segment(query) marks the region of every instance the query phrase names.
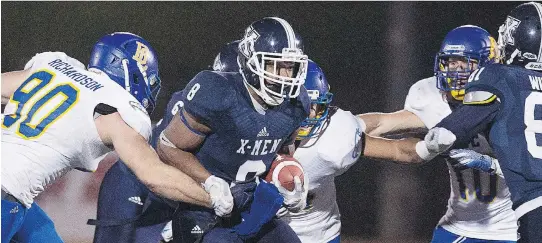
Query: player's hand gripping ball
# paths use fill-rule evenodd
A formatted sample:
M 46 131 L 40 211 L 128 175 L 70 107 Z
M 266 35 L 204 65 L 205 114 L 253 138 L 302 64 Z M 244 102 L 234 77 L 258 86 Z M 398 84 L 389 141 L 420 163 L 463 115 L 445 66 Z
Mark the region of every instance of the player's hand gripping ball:
M 287 211 L 294 213 L 298 213 L 306 207 L 306 202 L 308 190 L 308 178 L 304 173 L 302 166 L 296 159 L 288 155 L 277 155 L 277 157 L 273 163 L 265 179 L 265 180 L 274 184 L 284 198 L 284 206 Z
M 304 181 L 304 175 L 302 167 L 300 163 L 296 159 L 289 155 L 277 155 L 276 159 L 273 162 L 269 171 L 265 179 L 268 182 L 272 182 L 275 186 L 284 188 L 289 191 L 293 191 L 295 188 L 295 177 L 297 176 L 302 184 Z

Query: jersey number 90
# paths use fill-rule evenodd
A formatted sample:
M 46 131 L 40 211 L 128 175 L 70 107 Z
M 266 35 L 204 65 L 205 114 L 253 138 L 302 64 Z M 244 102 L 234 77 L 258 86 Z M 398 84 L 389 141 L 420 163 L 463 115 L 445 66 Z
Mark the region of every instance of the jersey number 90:
M 8 128 L 18 123 L 16 133 L 21 137 L 25 139 L 35 139 L 44 133 L 50 125 L 72 108 L 77 103 L 79 91 L 77 87 L 69 83 L 58 84 L 45 93 L 39 91 L 48 86 L 55 77 L 55 74 L 46 70 L 41 70 L 34 73 L 28 78 L 23 83 L 14 93 L 10 101 L 16 104 L 16 110 L 14 114 L 5 117 L 1 127 Z

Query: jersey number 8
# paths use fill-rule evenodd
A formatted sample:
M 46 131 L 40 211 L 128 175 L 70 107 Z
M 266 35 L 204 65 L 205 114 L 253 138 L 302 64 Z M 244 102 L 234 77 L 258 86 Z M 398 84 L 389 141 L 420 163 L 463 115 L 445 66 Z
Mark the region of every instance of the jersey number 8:
M 542 146 L 537 145 L 537 139 L 536 134 L 542 135 L 542 120 L 535 119 L 535 109 L 537 105 L 542 106 L 542 93 L 537 92 L 533 92 L 525 99 L 524 122 L 526 126 L 524 133 L 527 144 L 527 149 L 531 155 L 535 158 L 542 159 Z M 542 109 L 538 110 L 542 112 Z
M 58 84 L 46 93 L 34 99 L 32 98 L 37 95 L 39 91 L 48 86 L 54 78 L 55 74 L 46 70 L 41 70 L 34 73 L 27 79 L 23 83 L 14 93 L 10 101 L 16 104 L 17 108 L 14 114 L 5 117 L 1 127 L 8 128 L 20 121 L 16 133 L 24 139 L 33 139 L 38 137 L 43 134 L 50 125 L 72 108 L 75 103 L 77 103 L 79 90 L 76 87 L 69 83 Z
M 196 83 L 189 91 L 187 95 L 187 100 L 191 101 L 196 93 L 200 88 L 200 84 L 198 83 Z

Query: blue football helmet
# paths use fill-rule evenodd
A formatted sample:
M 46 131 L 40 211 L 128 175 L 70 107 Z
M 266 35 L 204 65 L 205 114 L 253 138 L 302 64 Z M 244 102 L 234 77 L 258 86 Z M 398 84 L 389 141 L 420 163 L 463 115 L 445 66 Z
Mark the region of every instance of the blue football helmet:
M 213 66 L 213 71 L 230 72 L 239 72 L 239 66 L 237 61 L 238 55 L 238 45 L 240 41 L 236 40 L 227 44 L 220 51 L 215 58 Z
M 485 65 L 498 62 L 497 44 L 494 38 L 485 30 L 477 26 L 469 25 L 464 25 L 451 30 L 446 36 L 443 41 L 440 49 L 435 58 L 434 70 L 437 81 L 437 87 L 443 91 L 449 92 L 455 100 L 463 100 L 465 91 L 464 88 L 470 74 L 478 68 Z M 469 64 L 465 70 L 449 70 L 448 65 L 450 58 L 459 58 Z
M 510 12 L 504 24 L 499 29 L 499 37 L 498 41 L 500 49 L 506 64 L 518 65 L 533 70 L 542 71 L 542 41 L 541 37 L 542 11 L 542 4 L 534 2 L 530 2 L 519 5 Z
M 255 22 L 254 22 L 246 29 L 245 34 L 239 45 L 239 60 L 240 72 L 243 76 L 244 80 L 268 105 L 275 106 L 281 104 L 285 98 L 294 98 L 298 96 L 306 77 L 308 57 L 303 54 L 301 38 L 296 34 L 288 22 L 280 18 L 274 17 L 267 17 Z M 292 69 L 292 73 L 287 76 L 281 76 L 279 72 L 281 68 Z M 273 71 L 268 71 L 265 67 L 272 67 Z
M 157 55 L 155 51 L 148 42 L 141 37 L 127 32 L 117 32 L 103 36 L 95 45 L 91 53 L 88 68 L 98 69 L 108 75 L 114 81 L 123 87 L 135 97 L 146 109 L 149 114 L 154 110 L 157 96 L 161 87 L 159 75 Z
M 301 125 L 301 129 L 297 135 L 297 140 L 313 137 L 315 136 L 318 129 L 328 117 L 329 110 L 329 106 L 334 95 L 329 91 L 330 87 L 322 70 L 314 61 L 308 59 L 308 68 L 306 78 L 304 85 L 308 93 L 308 95 L 311 100 L 311 109 L 315 108 L 315 116 L 306 118 Z

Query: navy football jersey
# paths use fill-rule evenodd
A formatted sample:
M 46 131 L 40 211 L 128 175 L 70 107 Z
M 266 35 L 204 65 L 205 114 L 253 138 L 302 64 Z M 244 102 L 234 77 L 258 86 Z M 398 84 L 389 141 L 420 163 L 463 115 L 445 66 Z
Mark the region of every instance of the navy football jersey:
M 542 195 L 542 73 L 518 67 L 495 64 L 481 68 L 472 74 L 466 87 L 465 103 L 470 104 L 460 108 L 447 117 L 437 126 L 444 127 L 453 132 L 458 137 L 458 141 L 463 141 L 470 138 L 473 134 L 486 130 L 489 134 L 490 143 L 499 161 L 511 192 L 515 208 L 525 202 Z
M 184 90 L 181 97 L 184 110 L 213 131 L 207 136 L 200 148 L 195 154 L 203 166 L 212 174 L 228 181 L 247 181 L 268 171 L 277 151 L 284 145 L 288 143 L 291 136 L 309 114 L 310 100 L 304 86 L 296 99 L 285 99 L 283 103 L 277 106 L 268 108 L 265 112 L 258 112 L 253 105 L 253 100 L 239 73 L 202 71 L 191 80 Z
M 183 106 L 182 96 L 183 94 L 183 90 L 181 90 L 172 94 L 172 95 L 166 107 L 164 114 L 162 118 L 156 125 L 152 132 L 151 145 L 156 149 L 156 144 L 159 138 L 160 133 L 166 128 L 172 119 L 175 115 Z

